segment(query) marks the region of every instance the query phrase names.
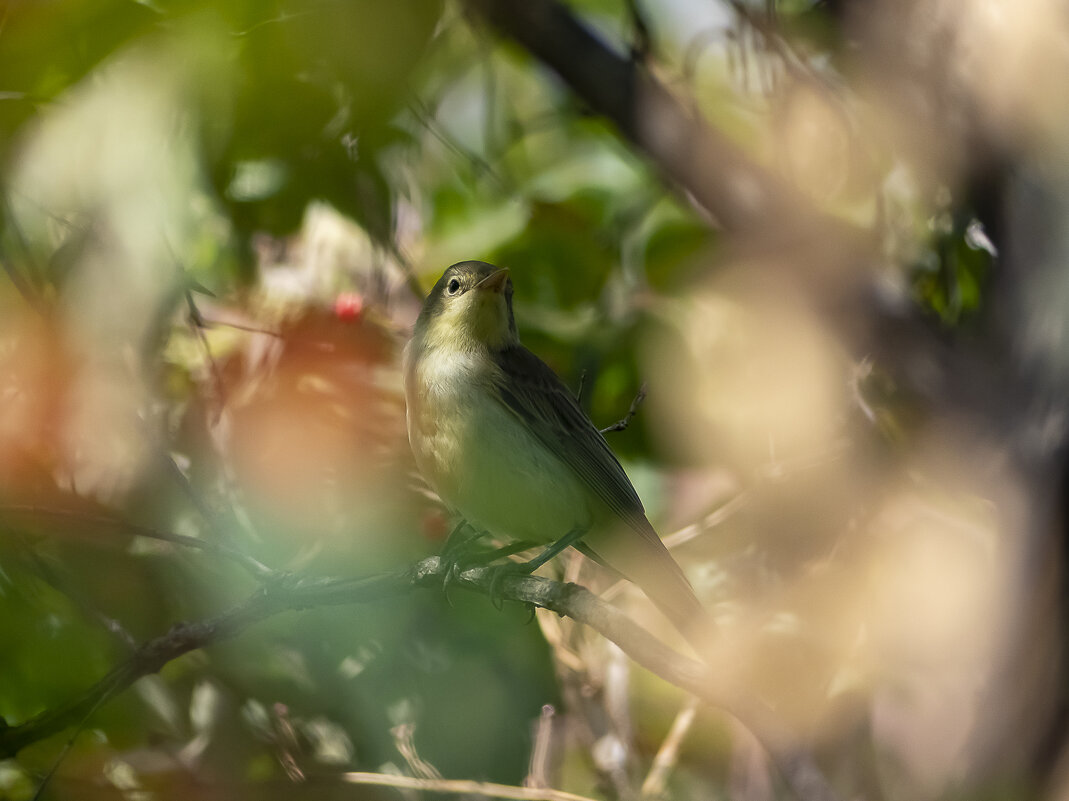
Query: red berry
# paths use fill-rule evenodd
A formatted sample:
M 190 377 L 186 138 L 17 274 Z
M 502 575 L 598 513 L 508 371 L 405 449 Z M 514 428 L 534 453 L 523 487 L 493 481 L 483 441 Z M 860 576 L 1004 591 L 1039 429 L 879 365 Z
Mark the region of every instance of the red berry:
M 335 300 L 334 307 L 335 316 L 340 320 L 344 322 L 352 322 L 360 319 L 364 309 L 364 301 L 362 297 L 359 293 L 351 292 L 345 292 L 338 295 Z

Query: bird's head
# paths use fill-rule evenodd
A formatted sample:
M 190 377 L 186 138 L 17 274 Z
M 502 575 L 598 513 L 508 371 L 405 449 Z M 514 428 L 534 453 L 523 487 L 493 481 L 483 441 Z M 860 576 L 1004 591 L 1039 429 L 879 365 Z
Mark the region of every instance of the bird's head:
M 518 339 L 512 308 L 513 289 L 508 270 L 481 261 L 466 261 L 449 266 L 429 293 L 416 324 L 415 335 L 421 338 L 426 346 L 468 351 L 483 347 L 498 349 L 516 343 Z

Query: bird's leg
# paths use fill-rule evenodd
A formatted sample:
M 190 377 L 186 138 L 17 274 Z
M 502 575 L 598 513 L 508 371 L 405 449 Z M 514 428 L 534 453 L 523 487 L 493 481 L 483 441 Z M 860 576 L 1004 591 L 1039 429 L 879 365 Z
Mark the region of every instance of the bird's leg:
M 485 547 L 481 548 L 476 545 L 475 541 L 487 533 L 483 532 L 479 537 L 473 537 L 460 548 L 454 550 L 453 554 L 448 557 L 442 556 L 448 561 L 447 570 L 452 569 L 451 579 L 467 568 L 490 563 L 533 548 L 535 543 L 528 541 L 518 541 L 505 546 L 495 548 Z
M 530 560 L 518 563 L 513 562 L 489 568 L 492 572 L 488 594 L 494 606 L 498 609 L 502 609 L 502 602 L 500 598 L 499 587 L 501 580 L 508 575 L 529 575 L 550 560 L 578 541 L 587 531 L 581 528 L 577 528 L 572 530 Z
M 542 553 L 527 562 L 522 564 L 527 573 L 531 573 L 578 541 L 587 531 L 581 528 L 575 528 L 545 549 Z
M 443 568 L 443 591 L 449 603 L 448 589 L 469 561 L 469 557 L 473 550 L 476 543 L 486 532 L 477 532 L 466 520 L 462 519 L 449 535 L 443 548 L 440 557 Z
M 449 586 L 455 582 L 460 573 L 469 567 L 489 563 L 532 548 L 534 543 L 526 541 L 520 541 L 498 548 L 480 547 L 478 543 L 488 532 L 475 530 L 467 521 L 462 520 L 450 534 L 440 556 L 443 568 L 443 586 L 447 599 Z M 471 533 L 464 533 L 467 528 Z
M 530 541 L 520 540 L 505 546 L 489 550 L 482 554 L 486 563 L 499 559 L 507 557 L 533 548 L 537 544 Z
M 463 517 L 450 533 L 447 538 L 443 547 L 442 552 L 443 557 L 448 555 L 462 548 L 481 536 L 479 532 L 475 531 Z M 472 529 L 470 534 L 465 533 L 467 529 Z

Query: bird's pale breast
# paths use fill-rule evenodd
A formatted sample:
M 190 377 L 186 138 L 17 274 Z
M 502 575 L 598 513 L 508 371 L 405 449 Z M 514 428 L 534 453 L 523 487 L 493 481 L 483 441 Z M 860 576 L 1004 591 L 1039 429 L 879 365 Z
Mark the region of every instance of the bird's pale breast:
M 410 393 L 418 392 L 420 397 L 409 404 L 409 434 L 418 467 L 442 498 L 476 528 L 511 538 L 544 542 L 554 541 L 575 528 L 589 529 L 593 518 L 591 497 L 575 474 L 531 435 L 520 420 L 496 398 L 492 376 L 482 362 L 463 355 L 445 357 L 423 358 L 411 377 Z

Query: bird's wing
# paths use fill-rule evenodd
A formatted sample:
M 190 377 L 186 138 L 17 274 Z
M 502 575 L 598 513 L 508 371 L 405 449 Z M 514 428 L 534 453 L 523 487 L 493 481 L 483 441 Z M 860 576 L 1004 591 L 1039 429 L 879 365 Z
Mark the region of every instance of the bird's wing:
M 504 404 L 524 422 L 539 441 L 551 452 L 561 457 L 568 467 L 615 513 L 634 528 L 659 540 L 646 519 L 642 504 L 629 479 L 602 436 L 578 404 L 573 395 L 550 368 L 535 355 L 521 346 L 513 346 L 495 353 L 495 361 L 504 375 L 497 388 Z
M 707 620 L 705 612 L 679 565 L 671 556 L 647 518 L 640 500 L 623 469 L 600 433 L 582 410 L 572 394 L 547 365 L 520 345 L 495 353 L 495 361 L 503 374 L 497 388 L 502 402 L 523 421 L 546 448 L 561 457 L 564 462 L 640 538 L 620 537 L 618 532 L 594 531 L 575 546 L 602 564 L 608 564 L 639 585 L 686 637 L 694 634 L 696 622 Z

